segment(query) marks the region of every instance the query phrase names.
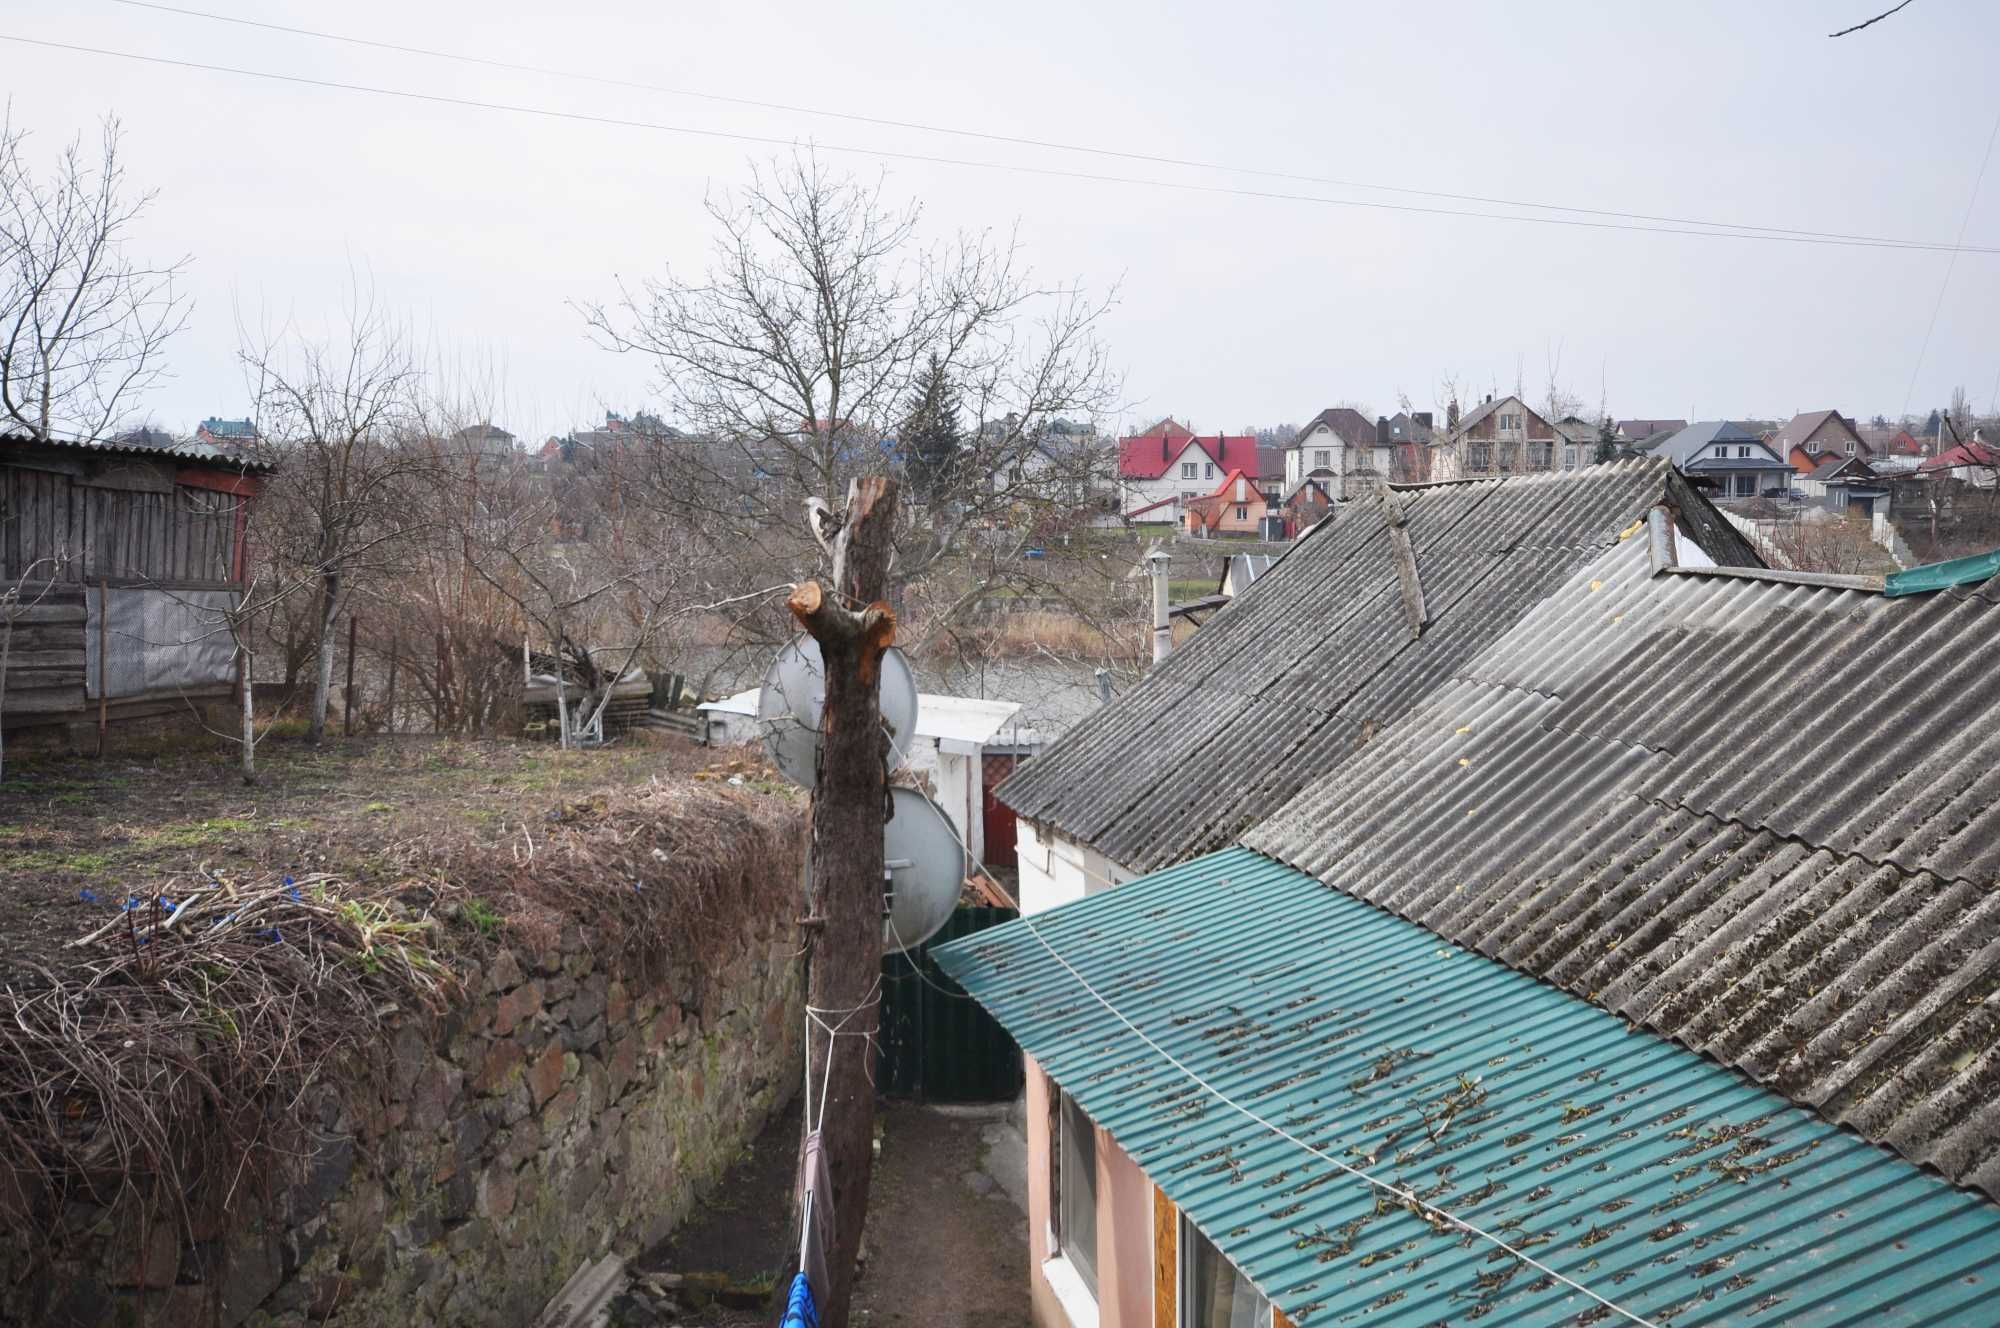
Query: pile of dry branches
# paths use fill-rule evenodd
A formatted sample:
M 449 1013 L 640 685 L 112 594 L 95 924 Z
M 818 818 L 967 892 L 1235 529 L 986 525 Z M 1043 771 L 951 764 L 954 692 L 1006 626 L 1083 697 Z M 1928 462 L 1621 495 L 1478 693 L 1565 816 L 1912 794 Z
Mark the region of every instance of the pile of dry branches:
M 332 875 L 237 879 L 211 873 L 197 888 L 99 901 L 110 917 L 71 944 L 71 962 L 42 969 L 39 989 L 0 991 L 0 1214 L 27 1231 L 31 1214 L 51 1212 L 70 1199 L 103 1206 L 133 1196 L 184 1219 L 186 1204 L 228 1200 L 246 1176 L 279 1174 L 309 1148 L 313 1126 L 303 1107 L 314 1087 L 378 1053 L 382 1022 L 400 1009 L 435 1010 L 449 992 L 450 978 L 438 955 L 428 892 L 419 887 L 359 887 Z
M 105 910 L 33 990 L 0 990 L 0 1222 L 53 1235 L 45 1218 L 74 1200 L 103 1208 L 131 1201 L 187 1226 L 195 1210 L 228 1205 L 246 1179 L 278 1184 L 311 1159 L 324 1122 L 315 1109 L 326 1093 L 378 1078 L 393 1016 L 436 1014 L 458 993 L 453 971 L 477 971 L 477 953 L 499 942 L 542 955 L 580 936 L 602 964 L 638 984 L 671 974 L 700 988 L 709 966 L 739 948 L 746 923 L 767 916 L 787 926 L 800 910 L 802 802 L 727 786 L 655 782 L 639 788 L 602 791 L 551 810 L 540 823 L 517 823 L 488 843 L 438 845 L 386 883 L 366 884 L 335 874 L 230 878 L 209 872 L 194 889 L 84 901 Z
M 672 973 L 699 984 L 716 957 L 734 952 L 748 922 L 767 918 L 787 926 L 803 911 L 803 802 L 789 793 L 756 797 L 729 785 L 654 781 L 638 788 L 601 791 L 556 807 L 541 826 L 524 825 L 478 854 L 458 854 L 451 873 L 461 880 L 478 880 L 510 930 L 535 950 L 553 947 L 568 924 L 586 928 L 599 961 L 641 982 L 658 983 Z M 736 779 L 762 785 L 755 771 Z

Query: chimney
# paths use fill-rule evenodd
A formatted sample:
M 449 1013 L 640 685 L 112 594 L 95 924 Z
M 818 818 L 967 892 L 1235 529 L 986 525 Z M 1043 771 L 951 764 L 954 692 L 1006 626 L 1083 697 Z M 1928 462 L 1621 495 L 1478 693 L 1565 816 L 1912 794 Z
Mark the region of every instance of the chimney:
M 1455 397 L 1448 402 L 1446 418 L 1447 431 L 1456 431 L 1460 418 L 1460 409 Z
M 1414 412 L 1411 417 L 1414 422 L 1427 432 L 1433 429 L 1433 417 L 1431 412 Z
M 1391 441 L 1391 433 L 1387 417 L 1378 416 L 1376 423 L 1376 439 L 1378 446 L 1388 446 Z
M 1172 635 L 1168 611 L 1168 575 L 1169 555 L 1157 548 L 1145 557 L 1152 586 L 1154 622 L 1152 638 L 1152 659 L 1155 666 L 1164 661 L 1172 651 Z
M 1169 439 L 1166 432 L 1163 430 L 1161 439 L 1162 449 L 1162 457 L 1163 463 L 1171 460 Z

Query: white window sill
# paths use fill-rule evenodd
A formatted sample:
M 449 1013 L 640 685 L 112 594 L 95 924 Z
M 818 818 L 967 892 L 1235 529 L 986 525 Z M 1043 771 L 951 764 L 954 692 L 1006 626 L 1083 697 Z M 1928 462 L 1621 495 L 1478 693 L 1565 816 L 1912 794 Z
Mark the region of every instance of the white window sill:
M 1041 1271 L 1072 1328 L 1098 1328 L 1100 1320 L 1098 1302 L 1073 1264 L 1065 1257 L 1059 1254 L 1041 1263 Z

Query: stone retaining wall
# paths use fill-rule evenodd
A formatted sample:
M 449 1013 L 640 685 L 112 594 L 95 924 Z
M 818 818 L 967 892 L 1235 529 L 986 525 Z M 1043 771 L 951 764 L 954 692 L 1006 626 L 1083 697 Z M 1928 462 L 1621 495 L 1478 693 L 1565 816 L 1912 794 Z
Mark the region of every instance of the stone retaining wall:
M 327 1088 L 310 1104 L 323 1138 L 303 1181 L 273 1195 L 261 1177 L 245 1176 L 226 1212 L 197 1214 L 187 1223 L 118 1204 L 105 1212 L 72 1205 L 68 1236 L 54 1258 L 27 1269 L 18 1247 L 0 1258 L 0 1325 L 111 1325 L 220 1328 L 323 1322 L 346 1328 L 394 1324 L 526 1326 L 582 1260 L 613 1250 L 632 1254 L 664 1238 L 796 1087 L 802 999 L 801 970 L 789 922 L 748 926 L 733 954 L 714 956 L 701 979 L 682 973 L 651 990 L 635 990 L 596 958 L 591 937 L 574 927 L 544 951 L 496 947 L 460 1005 L 433 1024 L 411 1020 L 396 1033 L 391 1078 L 374 1092 L 342 1098 Z

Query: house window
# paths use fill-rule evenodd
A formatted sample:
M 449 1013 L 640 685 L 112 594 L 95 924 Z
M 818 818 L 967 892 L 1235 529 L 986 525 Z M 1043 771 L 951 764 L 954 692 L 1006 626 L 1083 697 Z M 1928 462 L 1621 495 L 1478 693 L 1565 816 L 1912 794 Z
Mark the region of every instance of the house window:
M 1728 456 L 1728 450 L 1727 446 L 1717 446 L 1714 451 L 1714 456 L 1718 459 L 1726 459 Z
M 1317 469 L 1330 468 L 1330 450 L 1314 450 L 1313 455 L 1313 466 Z
M 1737 455 L 1739 459 L 1750 459 L 1752 455 L 1751 447 L 1748 445 L 1738 445 Z
M 1068 1094 L 1053 1086 L 1055 1147 L 1052 1151 L 1054 1162 L 1054 1251 L 1067 1259 L 1094 1298 L 1098 1294 L 1095 1126 Z
M 1491 469 L 1491 444 L 1483 442 L 1468 443 L 1467 467 L 1469 471 L 1484 472 Z
M 1271 1304 L 1256 1288 L 1185 1216 L 1180 1225 L 1181 1291 L 1178 1317 L 1180 1328 L 1258 1328 L 1272 1322 Z
M 1809 441 L 1806 445 L 1806 449 L 1809 455 L 1817 456 L 1821 451 L 1821 445 L 1819 441 L 1815 439 Z
M 1564 449 L 1564 470 L 1571 470 L 1576 469 L 1578 464 L 1578 448 L 1574 445 L 1566 445 Z
M 1240 522 L 1247 521 L 1248 517 L 1248 512 L 1247 505 L 1240 504 L 1235 507 L 1235 519 Z
M 1212 461 L 1201 468 L 1201 477 L 1206 480 L 1211 480 L 1215 478 L 1215 463 Z
M 1856 444 L 1850 440 L 1844 446 L 1844 451 L 1846 455 L 1851 456 L 1855 454 L 1856 448 Z
M 1181 477 L 1184 479 L 1194 479 L 1197 475 L 1197 464 L 1192 462 L 1188 462 L 1181 465 Z
M 1543 470 L 1551 470 L 1553 463 L 1553 442 L 1530 442 L 1528 446 L 1528 464 L 1530 469 Z
M 1741 497 L 1756 497 L 1756 475 L 1737 475 L 1735 479 L 1735 495 Z

